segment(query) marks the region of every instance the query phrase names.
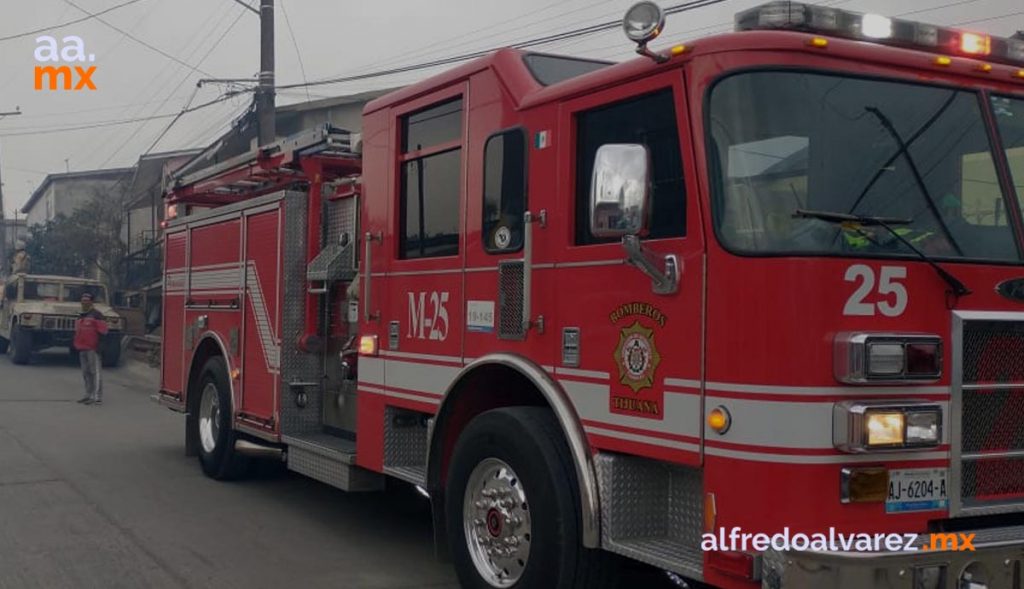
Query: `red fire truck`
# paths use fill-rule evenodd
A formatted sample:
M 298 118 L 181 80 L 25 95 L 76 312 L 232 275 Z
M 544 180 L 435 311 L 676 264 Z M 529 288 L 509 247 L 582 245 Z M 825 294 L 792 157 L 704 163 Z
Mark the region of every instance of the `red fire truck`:
M 161 403 L 186 414 L 185 449 L 217 480 L 239 476 L 253 456 L 278 457 L 291 469 L 350 492 L 378 490 L 389 476 L 421 486 L 431 497 L 436 533 L 466 587 L 597 587 L 609 583 L 613 560 L 626 556 L 719 587 L 1020 588 L 1024 555 L 1024 41 L 793 2 L 774 2 L 737 14 L 737 32 L 658 50 L 647 45 L 663 29 L 664 13 L 646 1 L 631 9 L 623 23 L 642 57 L 617 64 L 505 49 L 380 98 L 365 106 L 361 135 L 331 128 L 285 140 L 185 177 L 166 196 L 175 218 L 166 229 Z M 723 540 L 738 531 L 757 534 L 942 534 L 973 539 L 973 550 L 861 551 L 770 546 L 704 548 L 705 533 Z

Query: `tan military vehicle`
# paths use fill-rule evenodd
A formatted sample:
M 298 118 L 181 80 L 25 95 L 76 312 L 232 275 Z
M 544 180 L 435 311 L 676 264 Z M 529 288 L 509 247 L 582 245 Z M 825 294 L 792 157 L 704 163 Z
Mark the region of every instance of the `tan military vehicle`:
M 124 321 L 109 305 L 106 287 L 98 281 L 71 277 L 21 274 L 7 277 L 0 295 L 0 353 L 8 353 L 15 364 L 28 364 L 32 352 L 52 347 L 67 347 L 72 350 L 75 321 L 81 312 L 80 299 L 83 293 L 91 293 L 94 297 L 94 307 L 106 317 L 110 333 L 102 339 L 100 350 L 104 366 L 115 366 L 120 358 Z

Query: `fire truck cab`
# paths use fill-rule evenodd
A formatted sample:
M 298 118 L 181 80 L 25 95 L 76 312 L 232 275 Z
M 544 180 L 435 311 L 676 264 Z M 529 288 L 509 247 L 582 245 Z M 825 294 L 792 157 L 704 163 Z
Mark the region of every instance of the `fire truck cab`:
M 161 403 L 186 414 L 186 448 L 214 479 L 240 476 L 253 455 L 284 458 L 289 468 L 348 491 L 378 490 L 388 476 L 419 485 L 431 496 L 436 533 L 467 587 L 598 587 L 612 582 L 613 558 L 637 559 L 694 580 L 728 588 L 1020 587 L 1024 550 L 1024 42 L 796 2 L 774 2 L 737 14 L 737 31 L 655 51 L 647 47 L 664 27 L 662 11 L 644 1 L 627 13 L 625 28 L 644 56 L 620 65 L 505 49 L 375 100 L 365 108 L 361 135 L 328 127 L 183 178 L 166 197 L 179 214 L 166 230 Z M 973 533 L 975 551 L 855 551 L 705 544 L 734 530 L 763 535 Z

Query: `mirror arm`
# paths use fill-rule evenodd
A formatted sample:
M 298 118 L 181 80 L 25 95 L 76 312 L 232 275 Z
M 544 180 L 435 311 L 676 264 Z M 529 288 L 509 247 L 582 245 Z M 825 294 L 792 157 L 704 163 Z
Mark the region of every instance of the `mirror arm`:
M 627 255 L 626 262 L 635 267 L 651 278 L 653 293 L 661 295 L 670 295 L 678 292 L 680 276 L 680 268 L 677 256 L 673 254 L 661 255 L 653 252 L 645 247 L 637 235 L 627 235 L 622 238 L 622 245 Z

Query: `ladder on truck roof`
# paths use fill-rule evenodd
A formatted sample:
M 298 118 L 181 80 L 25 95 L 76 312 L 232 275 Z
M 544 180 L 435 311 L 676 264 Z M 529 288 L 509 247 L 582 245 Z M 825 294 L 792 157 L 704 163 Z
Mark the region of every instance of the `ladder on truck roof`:
M 354 180 L 361 171 L 361 140 L 359 134 L 336 127 L 328 123 L 279 140 L 269 145 L 260 147 L 191 172 L 189 163 L 184 168 L 183 173 L 174 177 L 166 199 L 169 204 L 221 205 L 237 202 L 284 188 L 296 182 L 307 181 L 318 174 L 322 183 L 348 178 Z M 199 163 L 202 154 L 194 162 Z

